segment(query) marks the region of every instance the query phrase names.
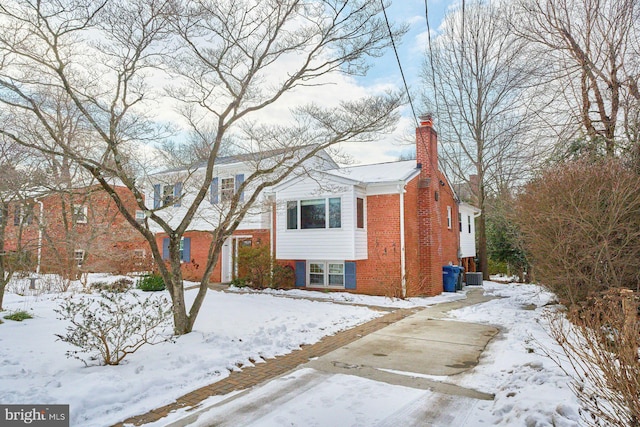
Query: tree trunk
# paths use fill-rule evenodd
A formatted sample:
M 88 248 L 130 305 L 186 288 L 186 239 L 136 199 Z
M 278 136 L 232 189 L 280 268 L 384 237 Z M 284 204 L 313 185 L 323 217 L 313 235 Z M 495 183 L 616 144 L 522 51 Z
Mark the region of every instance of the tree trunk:
M 7 283 L 8 282 L 3 279 L 1 279 L 0 282 L 0 311 L 3 311 L 3 301 L 5 290 Z M 4 277 L 4 272 L 1 273 Z
M 483 274 L 483 280 L 489 280 L 488 258 L 487 247 L 486 226 L 485 215 L 483 212 L 478 219 L 477 226 L 478 248 L 478 253 L 480 268 Z

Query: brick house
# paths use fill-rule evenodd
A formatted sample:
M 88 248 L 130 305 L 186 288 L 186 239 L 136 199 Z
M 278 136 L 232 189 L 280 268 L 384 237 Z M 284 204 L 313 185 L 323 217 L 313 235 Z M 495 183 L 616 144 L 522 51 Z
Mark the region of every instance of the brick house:
M 147 242 L 124 218 L 109 195 L 100 186 L 96 185 L 62 192 L 44 192 L 37 196 L 33 195 L 21 201 L 9 204 L 6 209 L 7 221 L 5 232 L 5 252 L 13 252 L 19 250 L 29 258 L 29 265 L 38 273 L 57 273 L 67 276 L 74 276 L 80 272 L 101 272 L 122 273 L 149 268 L 150 254 Z M 131 193 L 126 187 L 116 185 L 115 189 L 122 198 L 126 207 L 138 218 L 143 221 L 143 212 L 136 209 L 137 205 Z
M 276 260 L 295 269 L 296 286 L 300 288 L 346 290 L 350 292 L 394 296 L 435 295 L 442 292 L 442 265 L 462 263 L 470 267 L 475 254 L 475 232 L 473 221 L 478 209 L 460 203 L 437 163 L 437 135 L 429 118 L 425 118 L 416 130 L 417 160 L 339 168 L 325 153 L 321 153 L 321 164 L 306 168 L 311 172 L 299 174 L 265 191 L 251 214 L 247 215 L 233 235 L 225 241 L 220 258 L 210 278 L 214 282 L 229 282 L 237 272 L 236 256 L 239 247 L 245 245 L 268 245 Z M 251 163 L 241 156 L 230 156 L 217 164 L 208 198 L 191 228 L 185 233 L 182 245 L 184 277 L 188 279 L 200 279 L 199 266 L 204 265 L 217 216 L 224 205 L 225 194 L 233 194 L 251 170 Z M 160 211 L 169 220 L 173 214 L 178 221 L 183 204 L 174 202 L 189 197 L 183 181 L 185 176 L 193 177 L 197 172 L 174 171 L 159 174 L 153 184 L 153 195 L 146 200 L 156 209 L 166 202 L 172 205 Z M 168 256 L 167 237 L 158 232 L 158 243 L 164 247 L 163 256 Z
M 437 156 L 437 136 L 429 119 L 425 118 L 416 131 L 416 160 L 350 167 L 319 172 L 314 176 L 289 181 L 274 188 L 277 202 L 276 229 L 276 257 L 279 261 L 286 260 L 296 268 L 296 286 L 308 288 L 344 289 L 360 293 L 394 296 L 435 295 L 442 292 L 442 265 L 460 263 L 463 219 L 455 194 L 444 176 L 438 169 Z M 464 255 L 475 256 L 467 251 Z

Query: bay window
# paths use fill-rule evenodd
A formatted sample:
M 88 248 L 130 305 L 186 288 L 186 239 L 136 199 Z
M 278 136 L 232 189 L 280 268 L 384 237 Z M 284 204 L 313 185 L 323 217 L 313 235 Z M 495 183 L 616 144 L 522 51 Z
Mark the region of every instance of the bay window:
M 341 215 L 341 198 L 314 199 L 295 201 L 288 201 L 286 209 L 286 226 L 288 230 L 305 229 L 342 228 Z

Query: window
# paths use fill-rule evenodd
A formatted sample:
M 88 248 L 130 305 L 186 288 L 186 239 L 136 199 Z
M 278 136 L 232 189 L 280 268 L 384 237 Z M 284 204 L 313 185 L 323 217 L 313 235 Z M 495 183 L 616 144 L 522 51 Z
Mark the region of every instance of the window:
M 73 209 L 73 222 L 79 224 L 86 224 L 87 222 L 87 207 L 83 206 L 74 206 Z
M 451 229 L 452 227 L 452 210 L 451 206 L 447 206 L 447 225 L 448 229 Z
M 298 201 L 287 201 L 287 229 L 298 229 L 298 223 L 297 219 L 298 215 Z
M 164 185 L 163 190 L 162 201 L 162 205 L 165 206 L 171 205 L 174 199 L 174 185 Z
M 25 209 L 25 211 L 24 216 L 25 214 L 24 222 L 28 225 L 32 224 L 33 220 L 34 213 L 33 210 L 33 206 L 27 206 Z
M 324 263 L 310 263 L 309 279 L 310 286 L 324 286 L 325 282 L 324 281 Z
M 327 199 L 318 199 L 295 201 L 287 202 L 287 229 L 308 229 L 331 228 L 341 228 L 341 198 L 329 198 Z M 298 220 L 298 211 L 299 209 L 300 215 Z
M 135 259 L 144 259 L 146 254 L 145 250 L 143 249 L 134 249 L 133 251 L 133 255 Z
M 140 224 L 144 224 L 145 219 L 145 215 L 144 211 L 140 210 L 136 210 L 135 215 L 135 220 Z
M 468 233 L 472 233 L 472 229 L 471 216 L 468 216 Z
M 235 178 L 223 178 L 221 181 L 221 198 L 222 202 L 231 200 L 233 197 L 235 189 Z
M 462 214 L 460 213 L 458 213 L 459 230 L 461 233 L 463 229 L 462 220 Z
M 329 228 L 341 228 L 341 198 L 328 198 L 329 208 Z
M 301 228 L 305 229 L 326 228 L 326 211 L 325 207 L 326 199 L 316 199 L 312 200 L 304 200 L 300 202 L 301 210 Z
M 344 287 L 344 264 L 340 263 L 328 263 L 328 286 L 337 286 Z
M 357 227 L 361 229 L 364 228 L 364 199 L 362 198 L 357 198 L 356 201 L 357 219 L 356 223 Z
M 82 267 L 85 260 L 85 251 L 80 249 L 76 249 L 74 252 L 74 259 L 76 263 L 77 267 Z
M 18 226 L 22 224 L 25 225 L 30 225 L 33 221 L 33 209 L 31 206 L 17 205 L 16 204 L 14 214 L 14 226 Z
M 310 262 L 309 265 L 309 281 L 308 279 L 309 286 L 322 287 L 337 287 L 344 288 L 345 282 L 344 263 L 338 262 Z
M 190 246 L 191 237 L 184 237 L 180 240 L 179 249 L 179 253 L 181 261 L 186 262 L 191 262 L 191 251 Z M 169 252 L 169 238 L 165 237 L 162 242 L 162 260 L 168 260 L 170 255 Z

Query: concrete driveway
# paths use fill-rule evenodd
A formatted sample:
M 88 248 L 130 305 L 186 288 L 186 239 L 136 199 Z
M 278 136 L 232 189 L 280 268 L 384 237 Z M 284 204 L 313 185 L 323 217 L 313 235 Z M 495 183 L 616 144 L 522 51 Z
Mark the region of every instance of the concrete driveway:
M 383 399 L 377 405 L 381 415 L 375 425 L 438 426 L 464 425 L 467 411 L 479 402 L 494 399 L 491 395 L 452 384 L 447 378 L 464 372 L 476 366 L 482 351 L 499 330 L 491 326 L 445 320 L 447 311 L 488 301 L 479 287 L 468 291 L 466 299 L 427 308 L 299 367 L 298 372 L 277 378 L 264 385 L 243 392 L 208 408 L 204 408 L 173 425 L 189 425 L 203 415 L 207 421 L 197 425 L 225 426 L 276 425 L 268 421 L 274 412 L 297 400 L 306 393 L 313 403 L 313 393 L 328 387 L 338 377 L 343 379 L 332 385 L 331 394 L 339 395 L 339 388 L 346 384 L 343 376 L 350 376 L 354 384 L 366 380 L 388 385 L 426 391 L 414 399 L 405 399 L 400 406 L 396 403 L 385 412 Z M 358 425 L 357 420 L 349 425 Z

